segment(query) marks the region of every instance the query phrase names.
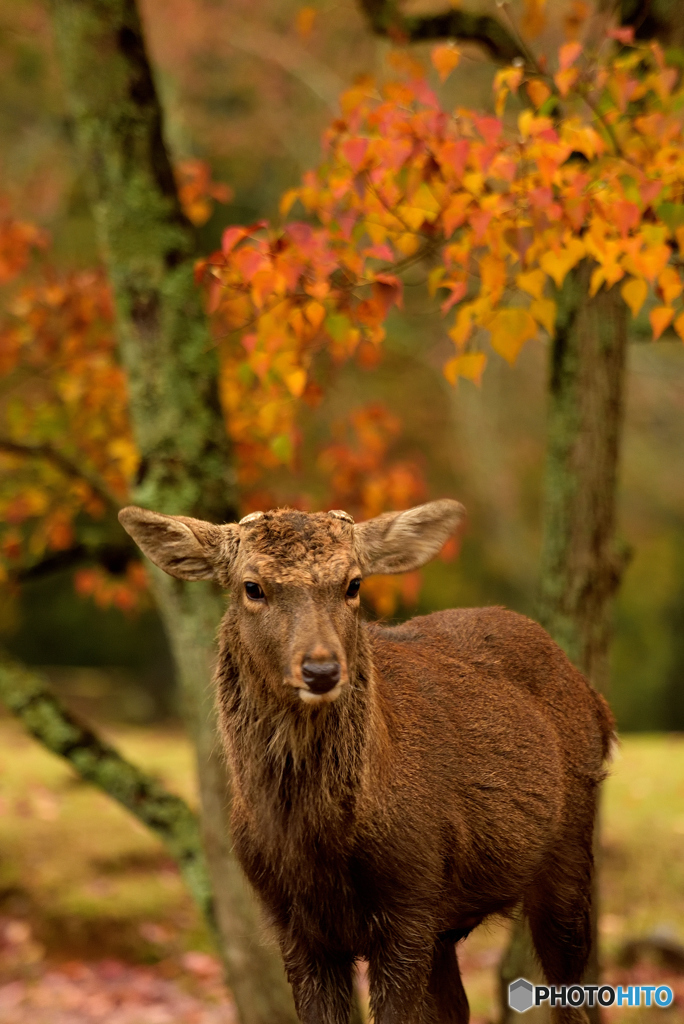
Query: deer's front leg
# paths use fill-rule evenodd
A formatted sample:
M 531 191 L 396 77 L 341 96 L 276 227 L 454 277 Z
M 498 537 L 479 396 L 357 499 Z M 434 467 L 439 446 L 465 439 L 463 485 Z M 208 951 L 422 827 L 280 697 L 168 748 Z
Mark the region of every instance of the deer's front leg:
M 369 959 L 370 1007 L 374 1024 L 433 1024 L 434 1018 L 428 1011 L 428 988 L 432 965 L 433 940 L 426 936 L 412 944 L 408 944 L 395 935 L 388 935 L 386 941 L 378 944 Z
M 353 957 L 310 948 L 299 942 L 290 941 L 281 945 L 287 976 L 292 987 L 296 1011 L 302 1024 L 349 1024 L 353 991 Z

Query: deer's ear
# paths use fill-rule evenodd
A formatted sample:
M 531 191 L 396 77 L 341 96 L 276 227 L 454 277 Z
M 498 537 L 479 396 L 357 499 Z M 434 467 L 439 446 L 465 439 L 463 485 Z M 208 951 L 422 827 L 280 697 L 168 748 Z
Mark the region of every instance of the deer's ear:
M 394 574 L 414 570 L 421 567 L 438 554 L 444 544 L 462 522 L 466 514 L 464 507 L 456 500 L 442 499 L 400 512 L 389 512 L 355 526 L 354 531 L 356 550 L 364 575 L 381 574 Z
M 124 528 L 151 561 L 170 575 L 180 579 L 191 580 L 216 579 L 217 573 L 228 568 L 237 547 L 237 535 L 239 528 L 236 524 L 220 526 L 188 517 L 165 515 L 130 505 L 120 511 L 118 518 Z

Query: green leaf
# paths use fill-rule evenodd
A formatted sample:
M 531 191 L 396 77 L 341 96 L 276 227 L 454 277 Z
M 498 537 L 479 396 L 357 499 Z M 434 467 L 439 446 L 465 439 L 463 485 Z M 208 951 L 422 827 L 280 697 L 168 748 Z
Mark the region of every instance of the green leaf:
M 673 232 L 684 224 L 684 204 L 668 202 L 660 203 L 656 209 L 656 213 L 662 222 Z

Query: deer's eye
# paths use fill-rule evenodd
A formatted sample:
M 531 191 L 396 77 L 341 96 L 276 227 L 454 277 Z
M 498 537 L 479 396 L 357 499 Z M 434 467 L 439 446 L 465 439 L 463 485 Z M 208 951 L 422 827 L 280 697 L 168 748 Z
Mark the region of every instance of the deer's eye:
M 359 593 L 360 587 L 362 582 L 360 576 L 351 580 L 348 586 L 346 593 L 346 597 L 351 599 L 356 597 Z
M 245 582 L 245 591 L 249 600 L 256 601 L 264 600 L 265 595 L 261 587 L 256 583 L 248 581 L 249 582 Z

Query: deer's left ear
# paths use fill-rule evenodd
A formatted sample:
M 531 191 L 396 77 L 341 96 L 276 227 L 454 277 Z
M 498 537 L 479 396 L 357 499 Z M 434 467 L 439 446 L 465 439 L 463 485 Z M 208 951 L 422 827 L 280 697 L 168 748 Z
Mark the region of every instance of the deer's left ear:
M 357 553 L 364 575 L 381 574 L 394 574 L 414 570 L 421 567 L 438 554 L 444 544 L 464 520 L 466 513 L 464 508 L 459 502 L 449 499 L 442 499 L 400 512 L 389 512 L 354 526 L 354 536 Z
M 217 579 L 217 572 L 228 569 L 237 549 L 238 524 L 219 526 L 189 517 L 165 515 L 130 505 L 119 512 L 119 521 L 148 558 L 171 576 L 187 580 Z

